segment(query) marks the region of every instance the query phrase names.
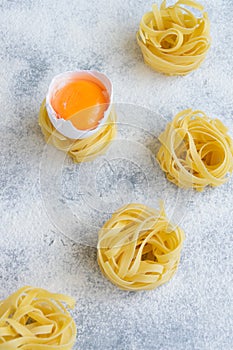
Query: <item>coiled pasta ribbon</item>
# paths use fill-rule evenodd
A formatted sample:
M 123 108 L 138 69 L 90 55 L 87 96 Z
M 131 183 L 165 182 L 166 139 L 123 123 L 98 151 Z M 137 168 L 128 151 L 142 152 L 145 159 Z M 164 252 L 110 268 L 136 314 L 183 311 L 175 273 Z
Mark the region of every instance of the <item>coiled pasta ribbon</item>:
M 62 303 L 66 303 L 69 307 L 73 308 L 75 303 L 73 299 L 67 296 L 59 294 L 54 294 L 42 289 L 30 287 L 24 287 L 11 295 L 5 300 L 0 303 L 0 350 L 13 350 L 17 349 L 24 350 L 71 350 L 76 340 L 76 326 L 73 319 Z
M 178 267 L 182 245 L 184 238 L 184 233 L 180 228 L 170 223 L 162 206 L 160 211 L 148 207 L 140 204 L 130 204 L 123 207 L 113 214 L 112 218 L 107 221 L 99 233 L 98 246 L 98 263 L 103 273 L 109 280 L 120 288 L 126 290 L 146 290 L 153 289 L 168 281 L 174 274 Z
M 145 62 L 155 70 L 168 75 L 184 75 L 198 68 L 204 59 L 210 46 L 210 37 L 209 33 L 210 25 L 207 13 L 204 11 L 203 6 L 196 2 L 191 0 L 179 0 L 172 6 L 166 7 L 166 0 L 164 0 L 159 10 L 156 4 L 152 6 L 152 11 L 145 14 L 142 18 L 137 36 L 137 41 L 142 51 Z M 187 5 L 202 12 L 202 17 L 198 18 L 189 10 L 181 5 Z
M 181 112 L 176 115 L 172 122 L 168 124 L 164 132 L 160 135 L 159 139 L 162 145 L 158 153 L 157 158 L 160 165 L 169 180 L 180 187 L 187 188 L 194 188 L 200 192 L 208 185 L 215 187 L 221 185 L 227 181 L 226 175 L 233 172 L 233 141 L 227 133 L 228 130 L 219 119 L 212 119 L 206 116 L 205 112 L 199 111 L 195 111 L 189 109 Z
M 115 138 L 116 134 L 116 114 L 113 108 L 110 114 L 108 120 L 98 132 L 91 136 L 83 139 L 73 140 L 66 137 L 56 130 L 49 119 L 44 100 L 41 106 L 39 114 L 39 124 L 44 135 L 46 142 L 53 145 L 58 149 L 62 151 L 67 152 L 70 157 L 76 162 L 81 162 L 90 161 L 94 159 L 105 152 L 113 139 Z

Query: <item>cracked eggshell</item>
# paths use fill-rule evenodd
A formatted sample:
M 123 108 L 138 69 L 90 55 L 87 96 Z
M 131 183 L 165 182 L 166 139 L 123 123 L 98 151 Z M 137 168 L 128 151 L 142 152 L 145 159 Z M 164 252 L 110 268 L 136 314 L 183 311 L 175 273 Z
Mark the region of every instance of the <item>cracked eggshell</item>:
M 112 84 L 109 78 L 104 74 L 97 71 L 85 70 L 79 70 L 75 71 L 68 71 L 60 74 L 54 77 L 51 82 L 46 96 L 46 107 L 49 118 L 55 129 L 59 131 L 63 135 L 68 138 L 73 139 L 83 139 L 89 137 L 99 131 L 99 130 L 106 122 L 111 111 L 112 105 L 113 93 Z M 92 81 L 97 83 L 100 82 L 104 85 L 108 93 L 109 97 L 109 106 L 105 111 L 103 117 L 96 128 L 87 130 L 80 130 L 75 127 L 70 120 L 66 120 L 59 117 L 53 108 L 51 102 L 53 94 L 59 89 L 66 85 L 67 83 L 77 79 L 82 79 L 84 78 Z

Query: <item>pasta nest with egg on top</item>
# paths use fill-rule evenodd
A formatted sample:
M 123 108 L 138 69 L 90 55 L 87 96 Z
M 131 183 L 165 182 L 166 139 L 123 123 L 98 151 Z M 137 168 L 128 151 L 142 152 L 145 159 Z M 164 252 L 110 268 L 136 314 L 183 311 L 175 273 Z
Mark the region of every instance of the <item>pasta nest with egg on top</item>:
M 114 108 L 112 108 L 107 121 L 96 133 L 88 137 L 81 139 L 74 140 L 67 137 L 61 134 L 52 124 L 50 120 L 46 109 L 45 100 L 44 100 L 41 106 L 39 114 L 39 123 L 42 132 L 47 143 L 52 145 L 58 149 L 65 152 L 77 163 L 91 161 L 106 152 L 107 149 L 110 145 L 112 140 L 115 138 L 117 126 L 116 125 L 116 114 Z

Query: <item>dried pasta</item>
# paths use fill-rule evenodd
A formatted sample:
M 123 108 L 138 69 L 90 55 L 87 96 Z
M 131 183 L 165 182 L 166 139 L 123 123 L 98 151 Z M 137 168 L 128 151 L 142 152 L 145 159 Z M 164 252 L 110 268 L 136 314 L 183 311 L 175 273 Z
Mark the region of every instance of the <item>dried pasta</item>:
M 113 214 L 109 221 L 107 221 L 99 233 L 98 246 L 98 262 L 103 274 L 113 283 L 123 290 L 146 290 L 153 289 L 170 280 L 176 271 L 179 263 L 181 250 L 184 238 L 184 232 L 177 226 L 175 226 L 169 222 L 162 204 L 160 210 L 156 210 L 140 204 L 130 204 L 123 207 Z
M 76 326 L 73 319 L 66 309 L 63 302 L 73 309 L 75 302 L 73 298 L 60 294 L 51 293 L 43 289 L 30 287 L 26 286 L 11 295 L 5 300 L 0 302 L 0 350 L 14 350 L 18 349 L 23 350 L 71 350 L 76 340 Z
M 145 62 L 155 70 L 168 75 L 185 75 L 198 68 L 203 61 L 210 46 L 210 24 L 207 13 L 204 11 L 203 6 L 196 2 L 191 0 L 179 0 L 172 6 L 166 7 L 166 0 L 163 0 L 159 10 L 156 4 L 152 6 L 152 11 L 145 14 L 142 18 L 137 36 L 137 41 L 141 49 Z M 182 5 L 191 7 L 202 12 L 202 17 L 198 18 L 189 10 Z
M 44 100 L 41 106 L 39 114 L 39 124 L 41 128 L 43 134 L 47 143 L 51 144 L 60 150 L 68 153 L 69 156 L 76 162 L 81 162 L 90 161 L 94 159 L 105 152 L 113 139 L 115 138 L 116 134 L 116 115 L 114 109 L 112 109 L 107 122 L 100 130 L 93 135 L 86 138 L 74 140 L 66 137 L 56 130 L 49 119 Z
M 180 187 L 187 188 L 194 188 L 200 192 L 208 185 L 215 187 L 227 182 L 227 174 L 233 172 L 233 142 L 231 138 L 227 133 L 228 130 L 219 119 L 212 119 L 206 116 L 205 112 L 189 109 L 181 112 L 176 115 L 172 122 L 168 124 L 164 132 L 160 135 L 159 139 L 162 145 L 157 155 L 158 162 L 169 180 Z

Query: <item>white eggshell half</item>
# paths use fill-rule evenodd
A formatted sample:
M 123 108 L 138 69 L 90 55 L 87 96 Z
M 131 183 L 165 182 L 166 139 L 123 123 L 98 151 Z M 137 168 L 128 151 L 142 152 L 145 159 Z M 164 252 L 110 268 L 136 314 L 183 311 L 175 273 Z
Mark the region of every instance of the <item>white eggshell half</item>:
M 66 137 L 72 139 L 81 139 L 89 137 L 97 132 L 106 122 L 111 111 L 112 104 L 113 94 L 112 84 L 109 78 L 104 74 L 97 71 L 83 70 L 78 70 L 76 71 L 68 71 L 60 74 L 54 77 L 50 84 L 46 97 L 46 107 L 49 118 L 51 122 L 55 128 L 57 130 Z M 71 121 L 60 118 L 58 118 L 56 113 L 52 106 L 51 101 L 53 95 L 56 91 L 64 86 L 69 82 L 78 78 L 85 78 L 97 83 L 100 82 L 104 85 L 108 93 L 109 97 L 109 105 L 104 113 L 103 117 L 99 122 L 98 126 L 94 129 L 86 130 L 79 130 L 73 125 Z

